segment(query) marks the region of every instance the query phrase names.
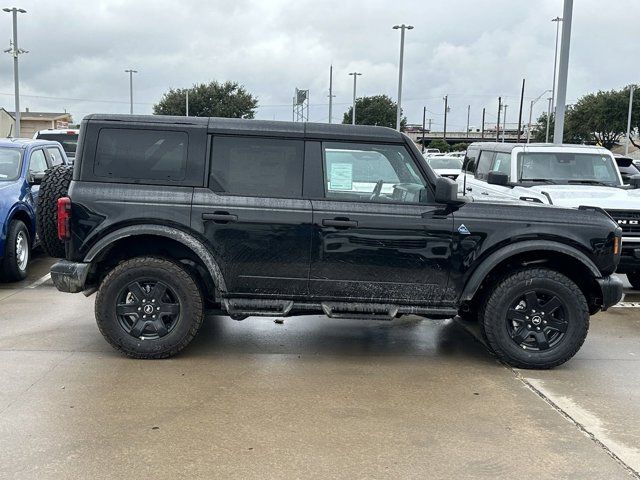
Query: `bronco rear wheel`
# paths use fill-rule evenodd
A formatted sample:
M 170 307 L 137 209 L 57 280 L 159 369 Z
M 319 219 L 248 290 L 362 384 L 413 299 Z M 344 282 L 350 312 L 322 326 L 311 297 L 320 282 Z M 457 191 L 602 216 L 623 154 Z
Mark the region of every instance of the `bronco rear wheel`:
M 589 311 L 587 302 L 581 290 L 571 279 L 556 271 L 539 268 L 532 268 L 515 272 L 504 277 L 490 294 L 483 310 L 483 330 L 489 345 L 500 359 L 515 367 L 545 369 L 557 366 L 572 358 L 582 345 L 586 337 L 589 326 Z
M 65 244 L 58 238 L 57 225 L 57 205 L 58 199 L 67 195 L 70 182 L 72 178 L 72 167 L 67 165 L 58 165 L 47 170 L 40 186 L 36 210 L 37 214 L 37 233 L 43 247 L 48 255 L 55 258 L 63 258 L 65 255 Z
M 95 307 L 97 324 L 102 334 L 112 346 L 130 357 L 149 359 L 170 357 L 178 353 L 190 343 L 201 326 L 204 317 L 202 294 L 194 279 L 183 266 L 167 259 L 156 257 L 137 257 L 120 264 L 109 273 L 102 282 L 97 294 Z

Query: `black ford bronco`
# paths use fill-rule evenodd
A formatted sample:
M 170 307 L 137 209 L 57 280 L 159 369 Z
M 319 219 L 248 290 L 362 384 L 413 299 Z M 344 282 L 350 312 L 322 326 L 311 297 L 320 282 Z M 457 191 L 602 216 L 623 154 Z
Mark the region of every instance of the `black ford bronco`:
M 115 348 L 135 358 L 164 358 L 178 353 L 194 338 L 207 311 L 223 312 L 238 320 L 257 315 L 272 317 L 323 313 L 330 317 L 390 320 L 407 313 L 439 320 L 457 315 L 478 321 L 487 343 L 499 358 L 517 367 L 550 368 L 571 359 L 585 340 L 591 315 L 620 301 L 623 284 L 613 275 L 620 258 L 621 230 L 604 211 L 594 208 L 566 209 L 517 201 L 485 202 L 458 196 L 456 183 L 433 173 L 411 140 L 394 130 L 379 127 L 185 117 L 92 115 L 83 120 L 74 169 L 53 168 L 43 181 L 43 229 L 56 229 L 61 243 L 48 242 L 47 249 L 65 256 L 51 268 L 55 286 L 63 292 L 97 293 L 95 309 L 99 329 Z

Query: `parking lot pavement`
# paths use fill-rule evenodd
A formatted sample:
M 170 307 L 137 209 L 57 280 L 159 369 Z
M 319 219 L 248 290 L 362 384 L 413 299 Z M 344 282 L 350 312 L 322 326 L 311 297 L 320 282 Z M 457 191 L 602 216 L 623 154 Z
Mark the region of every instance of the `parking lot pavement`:
M 587 343 L 574 360 L 552 371 L 518 371 L 499 364 L 473 335 L 473 326 L 454 321 L 431 321 L 408 317 L 391 323 L 326 319 L 318 316 L 286 319 L 283 326 L 260 317 L 237 322 L 225 317 L 209 317 L 193 345 L 178 357 L 162 361 L 128 360 L 112 350 L 100 336 L 93 318 L 93 297 L 59 294 L 45 277 L 48 259 L 42 259 L 27 283 L 0 287 L 0 478 L 395 478 L 502 478 L 535 476 L 539 478 L 632 478 L 640 469 L 640 310 L 617 308 L 594 318 Z

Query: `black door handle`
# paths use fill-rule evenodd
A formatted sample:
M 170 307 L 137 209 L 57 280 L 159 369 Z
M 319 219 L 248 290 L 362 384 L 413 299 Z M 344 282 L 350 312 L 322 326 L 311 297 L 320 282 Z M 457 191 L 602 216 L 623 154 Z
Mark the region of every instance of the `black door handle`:
M 332 226 L 338 228 L 352 228 L 358 226 L 358 222 L 347 219 L 349 218 L 341 219 L 338 218 L 334 219 L 325 219 L 321 222 L 323 226 Z
M 471 187 L 467 187 L 466 190 L 467 191 L 472 191 L 472 188 Z
M 201 218 L 205 221 L 213 221 L 216 223 L 224 223 L 237 222 L 238 219 L 237 215 L 233 215 L 226 212 L 217 212 L 213 213 L 203 213 Z

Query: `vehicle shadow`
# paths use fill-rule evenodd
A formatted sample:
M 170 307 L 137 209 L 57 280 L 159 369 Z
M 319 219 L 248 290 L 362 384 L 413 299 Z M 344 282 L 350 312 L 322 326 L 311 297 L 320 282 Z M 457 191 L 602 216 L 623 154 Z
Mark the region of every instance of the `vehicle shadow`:
M 411 316 L 391 321 L 333 319 L 323 316 L 309 316 L 285 318 L 283 324 L 276 324 L 273 318 L 252 317 L 240 322 L 221 316 L 211 316 L 206 319 L 199 333 L 190 346 L 180 356 L 191 357 L 219 355 L 287 354 L 291 355 L 398 356 L 420 356 L 450 358 L 487 362 L 495 362 L 494 358 L 459 319 L 433 320 Z

